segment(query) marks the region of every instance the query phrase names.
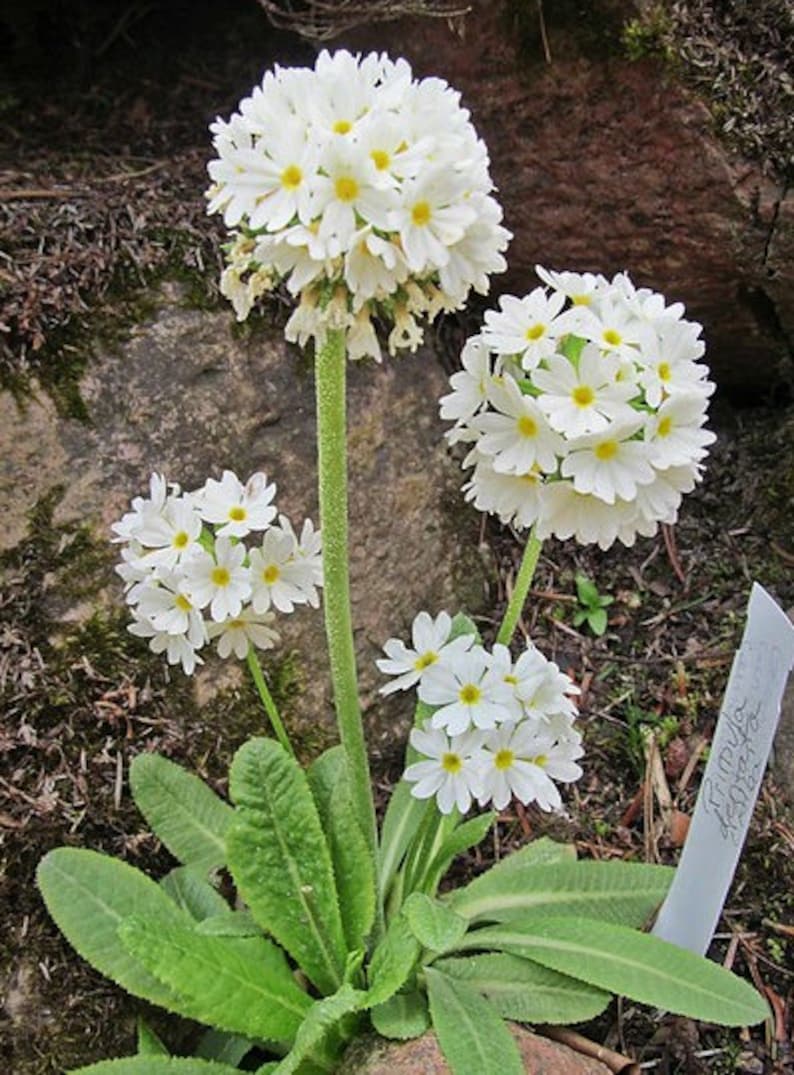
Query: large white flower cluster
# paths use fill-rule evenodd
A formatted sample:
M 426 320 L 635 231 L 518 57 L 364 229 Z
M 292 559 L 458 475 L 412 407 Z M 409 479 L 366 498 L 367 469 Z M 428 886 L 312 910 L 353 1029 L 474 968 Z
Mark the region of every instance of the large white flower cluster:
M 322 585 L 321 540 L 310 519 L 305 521 L 299 538 L 286 515 L 279 515 L 273 502 L 277 487 L 260 471 L 243 484 L 232 471 L 225 470 L 220 480 L 210 479 L 195 492 L 184 492 L 157 473 L 151 476 L 149 498 L 135 497 L 129 512 L 113 525 L 114 541 L 122 544 L 122 562 L 115 568 L 125 582 L 126 597 L 135 618 L 128 630 L 149 640 L 150 648 L 191 674 L 202 661 L 198 651 L 211 640 L 216 640 L 219 656 L 245 658 L 251 645 L 264 650 L 278 642 L 273 609 L 289 614 L 299 604 L 319 605 L 317 587 Z M 248 549 L 243 539 L 256 535 L 256 543 Z
M 281 280 L 300 301 L 286 328 L 287 338 L 302 344 L 312 338 L 321 344 L 328 327 L 346 329 L 349 357 L 382 357 L 372 318 L 392 326 L 388 339 L 389 352 L 416 347 L 423 337 L 419 319 L 462 306 L 471 288 L 487 294 L 489 275 L 507 267 L 502 254 L 511 235 L 501 224 L 502 211 L 493 197 L 487 153 L 456 93 L 438 77 L 414 81 L 409 63 L 372 53 L 360 58 L 345 51 L 321 52 L 314 68 L 274 68 L 227 122 L 219 119 L 211 126 L 218 158 L 210 162 L 209 212 L 222 212 L 225 223 L 234 233 L 220 287 L 243 321 L 257 298 Z
M 692 490 L 700 479 L 703 460 L 715 435 L 704 428 L 709 397 L 715 389 L 702 358 L 701 325 L 685 319 L 683 303 L 668 305 L 662 295 L 634 285 L 626 273 L 611 280 L 585 273 L 553 272 L 536 267 L 544 285 L 523 298 L 502 296 L 499 310 L 486 313 L 483 331 L 468 340 L 462 355 L 463 370 L 451 376 L 452 392 L 441 399 L 441 417 L 456 422 L 447 439 L 472 444 L 462 466 L 475 468 L 464 493 L 475 506 L 523 529 L 535 525 L 537 538 L 553 536 L 608 548 L 617 540 L 630 547 L 638 535 L 653 536 L 659 522 L 674 523 L 683 494 Z
M 507 647 L 496 643 L 490 653 L 469 634 L 456 635 L 450 615 L 441 611 L 434 621 L 427 612 L 420 612 L 413 622 L 411 647 L 396 638 L 389 639 L 384 646 L 387 657 L 376 662 L 382 672 L 397 677 L 380 690 L 384 694 L 416 686 L 419 699 L 433 710 L 429 718 L 411 732 L 410 743 L 421 759 L 408 766 L 403 777 L 414 785 L 411 794 L 420 799 L 434 797 L 441 812 L 467 811 L 475 798 L 479 805 L 503 809 L 514 795 L 523 805 L 535 801 L 542 810 L 559 810 L 562 804 L 555 782 L 573 782 L 583 774 L 575 759 L 582 757 L 581 736 L 572 725 L 577 711 L 569 695 L 579 693 L 573 682 L 531 644 L 514 662 Z

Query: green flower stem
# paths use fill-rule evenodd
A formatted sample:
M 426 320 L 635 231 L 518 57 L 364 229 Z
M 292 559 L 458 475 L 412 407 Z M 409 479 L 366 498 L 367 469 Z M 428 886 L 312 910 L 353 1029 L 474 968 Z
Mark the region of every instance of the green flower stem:
M 534 526 L 529 535 L 524 551 L 522 561 L 506 611 L 496 639 L 497 642 L 509 646 L 512 639 L 532 582 L 542 546 L 542 542 L 535 537 Z
M 253 645 L 249 644 L 247 656 L 247 663 L 258 692 L 277 738 L 280 743 L 288 753 L 294 756 L 294 751 L 274 701 L 267 686 L 259 660 Z
M 376 824 L 366 747 L 359 704 L 349 591 L 347 503 L 346 356 L 344 331 L 331 329 L 317 354 L 315 375 L 316 381 L 318 446 L 318 476 L 324 581 L 323 586 L 323 604 L 336 712 L 341 742 L 347 758 L 354 805 L 361 827 L 374 856 L 377 845 Z

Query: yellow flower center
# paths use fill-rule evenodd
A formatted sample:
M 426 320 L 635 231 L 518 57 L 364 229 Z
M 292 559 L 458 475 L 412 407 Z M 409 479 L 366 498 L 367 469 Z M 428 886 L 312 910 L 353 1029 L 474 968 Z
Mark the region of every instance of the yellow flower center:
M 191 610 L 193 606 L 187 597 L 182 594 L 178 594 L 175 599 L 174 603 L 176 608 L 180 609 L 182 611 L 186 612 Z
M 570 296 L 573 305 L 586 306 L 591 304 L 592 297 L 587 294 L 578 294 Z
M 584 408 L 591 405 L 595 398 L 595 394 L 592 388 L 588 385 L 578 385 L 571 393 L 573 401 L 580 407 Z
M 352 128 L 352 124 L 346 120 L 338 120 L 333 126 L 333 132 L 342 135 L 349 133 Z
M 414 669 L 421 672 L 438 661 L 438 654 L 433 651 L 427 651 L 419 656 L 413 665 Z
M 539 475 L 537 470 L 534 468 L 520 476 L 521 480 L 531 485 L 539 484 Z
M 431 210 L 428 201 L 419 201 L 413 206 L 411 214 L 414 225 L 420 227 L 425 226 L 430 222 L 431 216 Z
M 390 161 L 390 155 L 384 150 L 375 149 L 369 154 L 377 170 L 383 171 L 388 168 Z
M 536 436 L 538 431 L 536 422 L 530 417 L 525 414 L 518 419 L 517 426 L 519 433 L 524 437 L 532 438 Z
M 667 415 L 660 420 L 657 428 L 657 432 L 660 437 L 666 437 L 670 434 L 673 425 L 672 418 Z
M 296 164 L 291 164 L 285 168 L 281 174 L 280 180 L 283 187 L 288 190 L 294 190 L 299 187 L 303 179 L 303 174 L 300 168 Z
M 224 625 L 227 629 L 231 629 L 235 628 L 239 629 L 245 626 L 245 622 L 241 619 L 232 619 Z
M 226 567 L 218 565 L 213 570 L 211 574 L 211 580 L 214 585 L 220 588 L 225 587 L 231 582 L 231 576 L 229 571 Z
M 661 381 L 669 381 L 671 378 L 671 370 L 670 365 L 666 362 L 661 362 L 657 368 L 658 376 Z
M 266 567 L 262 573 L 262 577 L 266 584 L 271 585 L 280 577 L 280 572 L 278 566 L 271 564 Z
M 455 774 L 461 771 L 463 764 L 461 757 L 457 754 L 453 753 L 443 753 L 441 760 L 441 766 L 447 773 Z
M 480 689 L 474 684 L 466 684 L 459 690 L 459 700 L 466 705 L 471 705 L 475 704 L 480 700 L 482 693 Z
M 532 763 L 539 767 L 543 768 L 547 765 L 548 761 L 548 757 L 544 754 L 539 754 L 533 758 L 529 759 Z
M 359 186 L 357 182 L 353 177 L 347 176 L 340 176 L 335 183 L 335 192 L 338 199 L 343 202 L 349 203 L 355 200 L 359 192 Z
M 172 547 L 179 549 L 184 549 L 189 543 L 189 536 L 187 532 L 183 531 L 179 531 L 172 539 Z
M 496 754 L 494 758 L 494 765 L 497 770 L 505 770 L 511 767 L 513 764 L 515 757 L 514 753 L 508 749 L 501 749 Z
M 602 337 L 603 341 L 611 347 L 617 347 L 622 341 L 622 336 L 614 329 L 607 329 L 603 332 Z
M 526 330 L 525 337 L 528 341 L 537 341 L 543 336 L 546 330 L 546 326 L 542 323 L 538 323 L 533 325 Z
M 230 508 L 228 516 L 231 521 L 240 522 L 246 519 L 247 515 L 246 509 L 238 505 Z
M 509 675 L 504 676 L 504 682 L 514 686 L 518 683 L 517 677 L 511 674 L 507 674 Z
M 614 440 L 609 440 L 597 444 L 594 450 L 595 457 L 601 461 L 608 461 L 612 459 L 617 455 L 619 448 L 618 442 Z

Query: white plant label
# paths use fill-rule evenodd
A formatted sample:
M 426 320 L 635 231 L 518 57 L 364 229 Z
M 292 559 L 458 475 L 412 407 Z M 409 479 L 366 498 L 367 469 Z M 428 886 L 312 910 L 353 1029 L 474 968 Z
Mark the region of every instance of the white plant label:
M 703 956 L 710 943 L 734 874 L 760 788 L 780 714 L 782 698 L 790 670 L 794 664 L 794 627 L 781 609 L 760 585 L 753 583 L 745 630 L 733 664 L 690 828 L 669 893 L 660 911 L 653 934 Z

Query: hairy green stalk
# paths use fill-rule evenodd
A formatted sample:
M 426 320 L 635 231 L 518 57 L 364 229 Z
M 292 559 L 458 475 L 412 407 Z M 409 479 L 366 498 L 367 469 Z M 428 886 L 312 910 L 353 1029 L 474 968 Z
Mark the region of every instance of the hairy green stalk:
M 259 660 L 253 645 L 249 644 L 247 656 L 247 663 L 256 687 L 277 738 L 280 743 L 288 753 L 294 756 L 294 750 L 292 746 L 274 700 L 267 686 Z
M 323 586 L 323 604 L 336 712 L 341 742 L 347 758 L 354 804 L 360 825 L 374 856 L 377 843 L 376 824 L 366 747 L 359 704 L 349 589 L 347 496 L 346 363 L 345 333 L 340 330 L 328 330 L 325 344 L 316 353 L 316 382 L 318 449 L 318 477 L 324 581 Z
M 535 535 L 534 526 L 529 535 L 524 551 L 522 560 L 501 626 L 497 635 L 496 642 L 509 646 L 512 639 L 529 591 L 542 547 L 542 543 Z

